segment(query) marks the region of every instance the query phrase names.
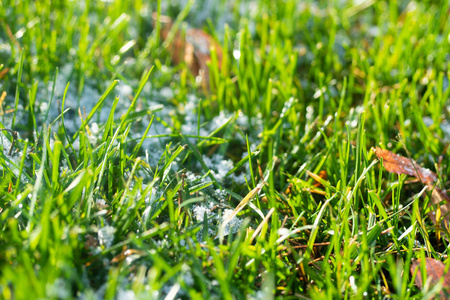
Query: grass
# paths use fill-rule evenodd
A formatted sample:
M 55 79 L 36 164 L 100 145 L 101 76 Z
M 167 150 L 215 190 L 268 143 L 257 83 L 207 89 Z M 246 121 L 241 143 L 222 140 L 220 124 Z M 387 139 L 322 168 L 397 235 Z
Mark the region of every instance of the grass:
M 3 299 L 47 298 L 52 299 L 164 299 L 265 299 L 276 298 L 337 299 L 344 298 L 391 299 L 428 298 L 439 293 L 439 287 L 416 288 L 410 269 L 412 258 L 430 257 L 448 263 L 449 231 L 439 232 L 428 217 L 430 196 L 420 183 L 384 171 L 370 147 L 377 146 L 408 156 L 439 174 L 441 188 L 447 184 L 449 171 L 449 74 L 450 26 L 447 1 L 302 1 L 153 1 L 57 2 L 7 1 L 0 2 L 0 93 L 7 93 L 1 99 L 1 137 L 0 226 L 0 294 Z M 213 54 L 211 92 L 206 92 L 183 64 L 175 67 L 152 19 L 153 11 L 179 19 L 175 22 L 184 30 L 189 26 L 203 29 L 217 39 L 224 49 L 220 68 Z M 317 175 L 325 170 L 326 178 Z

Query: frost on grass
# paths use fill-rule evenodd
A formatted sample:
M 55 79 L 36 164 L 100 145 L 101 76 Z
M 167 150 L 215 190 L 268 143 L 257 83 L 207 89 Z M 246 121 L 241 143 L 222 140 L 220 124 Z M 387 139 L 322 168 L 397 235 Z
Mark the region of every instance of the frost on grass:
M 98 237 L 100 245 L 105 247 L 106 249 L 110 247 L 112 245 L 114 238 L 114 234 L 116 230 L 114 227 L 110 226 L 106 226 L 98 230 Z
M 224 229 L 224 234 L 225 236 L 230 234 L 231 233 L 236 233 L 240 228 L 243 222 L 242 219 L 235 216 L 227 223 Z M 229 218 L 233 213 L 234 210 L 229 209 L 225 209 L 222 218 L 222 222 L 223 222 Z
M 232 209 L 220 209 L 214 206 L 214 202 L 210 202 L 208 206 L 202 205 L 196 205 L 193 210 L 194 218 L 200 223 L 205 223 L 205 218 L 208 227 L 207 234 L 209 238 L 217 238 L 218 234 L 219 226 L 232 215 L 233 211 Z M 224 229 L 224 237 L 232 233 L 236 233 L 240 228 L 242 224 L 243 220 L 238 217 L 233 217 L 227 224 Z M 203 235 L 203 229 L 197 233 L 197 241 L 205 241 L 205 237 Z
M 233 169 L 234 165 L 233 161 L 228 159 L 224 159 L 224 156 L 219 154 L 215 154 L 211 157 L 204 155 L 203 160 L 205 164 L 210 170 L 215 179 L 223 183 L 227 182 L 228 183 L 234 182 L 240 185 L 245 184 L 244 173 L 239 174 L 237 175 L 234 173 L 227 176 L 227 173 Z M 201 167 L 200 163 L 197 163 L 197 168 L 200 169 Z M 247 173 L 249 175 L 249 169 Z
M 88 137 L 89 141 L 92 145 L 96 145 L 98 141 L 101 136 L 102 132 L 100 130 L 99 125 L 95 122 L 89 126 L 89 128 Z
M 260 291 L 254 291 L 246 296 L 249 297 L 246 299 L 253 300 L 261 300 L 266 299 L 267 295 L 263 292 L 265 291 L 258 290 Z
M 222 111 L 216 116 L 212 120 L 205 123 L 205 118 L 200 114 L 200 124 L 198 123 L 199 119 L 198 112 L 198 98 L 192 95 L 188 95 L 187 98 L 188 99 L 187 103 L 178 110 L 181 115 L 184 116 L 184 122 L 181 127 L 181 132 L 186 135 L 191 135 L 208 136 L 212 132 L 225 124 L 233 117 L 233 113 Z M 194 143 L 198 140 L 195 138 L 190 138 Z
M 186 264 L 182 264 L 180 272 L 165 283 L 162 287 L 158 292 L 159 293 L 158 298 L 161 299 L 176 299 L 189 298 L 189 292 L 184 289 L 181 284 L 182 283 L 189 288 L 194 286 L 195 282 L 191 267 Z
M 11 148 L 11 142 L 4 136 L 3 132 L 0 132 L 0 149 L 3 153 L 9 159 L 5 159 L 2 167 L 0 164 L 0 170 L 4 170 L 6 168 L 12 171 L 14 175 L 18 177 L 20 172 L 20 166 L 23 154 L 20 150 L 16 152 L 18 141 L 13 145 L 12 152 L 11 156 L 8 155 Z M 21 178 L 22 183 L 28 183 L 28 179 L 22 171 Z
M 53 283 L 54 284 L 49 284 L 49 282 L 46 286 L 46 296 L 52 299 L 68 299 L 71 297 L 72 293 L 70 284 L 68 284 L 65 280 L 61 278 L 57 278 Z
M 152 167 L 159 164 L 168 144 L 174 140 L 168 135 L 179 132 L 174 125 L 175 116 L 182 115 L 181 132 L 185 135 L 194 135 L 207 136 L 230 120 L 235 114 L 223 111 L 209 121 L 200 112 L 200 123 L 198 116 L 198 96 L 188 94 L 186 103 L 179 106 L 172 104 L 177 91 L 167 87 L 156 89 L 151 83 L 147 83 L 136 106 L 136 112 L 144 110 L 153 111 L 155 118 L 146 137 L 143 141 L 139 155 L 144 156 L 147 163 Z M 71 81 L 74 70 L 72 65 L 65 65 L 59 71 L 52 103 L 49 102 L 53 86 L 51 80 L 47 85 L 39 83 L 36 102 L 37 129 L 41 128 L 44 122 L 48 124 L 60 115 L 63 97 L 67 82 Z M 87 82 L 80 92 L 74 83 L 68 88 L 63 109 L 71 108 L 64 116 L 64 126 L 70 136 L 81 127 L 80 111 L 83 118 L 91 112 L 106 89 L 100 90 Z M 87 137 L 93 147 L 101 142 L 105 124 L 111 112 L 113 100 L 116 95 L 120 98 L 114 113 L 115 123 L 127 111 L 135 91 L 131 86 L 138 87 L 135 83 L 126 84 L 119 83 L 93 117 L 86 128 Z M 206 201 L 200 205 L 192 205 L 196 222 L 207 222 L 207 235 L 211 238 L 217 236 L 219 226 L 232 214 L 233 210 L 225 206 L 227 194 L 224 190 L 209 188 L 205 195 Z M 239 175 L 233 174 L 226 176 L 228 172 L 234 168 L 234 162 L 220 153 L 202 157 L 214 176 L 222 185 L 245 184 L 245 178 L 249 173 L 248 166 L 244 167 Z M 164 195 L 160 188 L 153 188 L 145 195 L 140 194 L 147 188 L 144 183 L 136 194 L 136 198 L 143 199 L 142 223 L 147 223 L 164 203 L 158 200 Z M 239 126 L 243 132 L 248 131 L 250 144 L 254 147 L 260 143 L 259 133 L 263 128 L 261 118 L 248 119 L 241 111 L 234 125 Z M 116 229 L 108 225 L 99 229 L 96 236 L 92 234 L 92 250 L 96 253 L 113 245 Z M 188 266 L 179 275 L 168 281 L 160 291 L 156 291 L 161 297 L 175 291 L 178 283 L 183 282 L 188 286 L 193 286 L 195 280 Z M 133 120 L 127 140 L 140 141 L 150 121 L 151 113 Z M 199 163 L 192 172 L 187 172 L 187 182 L 211 182 Z M 118 289 L 117 299 L 130 299 L 141 298 L 130 289 L 129 284 L 123 281 Z M 48 287 L 48 294 L 58 298 L 65 298 L 64 281 L 57 281 Z M 235 217 L 226 225 L 224 235 L 227 235 L 240 229 L 242 222 L 241 218 Z M 172 164 L 168 179 L 183 166 L 179 157 Z M 17 112 L 17 120 L 27 120 L 28 111 L 19 105 Z M 8 151 L 11 143 L 2 135 L 0 143 L 4 151 Z M 104 209 L 111 199 L 97 199 L 96 204 L 100 209 Z M 155 243 L 161 249 L 170 247 L 170 240 L 165 239 Z M 231 138 L 239 139 L 244 150 L 246 141 L 243 134 L 237 134 Z M 20 166 L 20 152 L 10 160 Z M 181 288 L 176 293 L 177 298 L 189 295 Z M 75 150 L 80 150 L 80 138 L 72 142 Z M 152 172 L 137 176 L 152 181 Z M 129 264 L 135 264 L 134 257 L 130 255 L 125 261 Z M 104 290 L 100 289 L 94 294 L 100 298 L 104 297 Z M 51 132 L 49 142 L 50 148 L 53 149 L 54 141 Z M 203 240 L 203 230 L 199 230 L 197 241 Z M 53 132 L 57 131 L 61 123 L 57 122 L 52 128 Z M 67 163 L 64 159 L 60 167 L 68 170 Z M 10 116 L 5 116 L 5 126 L 11 122 Z M 197 138 L 188 138 L 195 144 L 200 140 Z M 119 145 L 116 140 L 113 147 Z M 127 147 L 130 152 L 134 147 Z M 37 140 L 36 136 L 29 139 Z M 148 274 L 147 279 L 152 280 Z M 98 244 L 94 243 L 98 238 Z
M 132 300 L 137 299 L 135 292 L 132 290 L 124 290 L 120 289 L 117 294 L 117 300 Z
M 211 157 L 211 158 L 207 156 L 203 156 L 203 160 L 208 168 L 212 171 L 211 172 L 217 180 L 222 181 L 225 179 L 227 173 L 234 167 L 232 161 L 223 159 L 223 155 L 216 154 Z M 200 167 L 200 164 L 198 164 L 198 167 Z
M 224 221 L 228 219 L 233 212 L 233 209 L 227 208 L 227 200 L 228 194 L 225 190 L 208 188 L 202 191 L 205 198 L 205 202 L 201 204 L 195 204 L 192 209 L 194 218 L 198 223 L 201 223 L 202 228 L 201 230 L 197 232 L 197 241 L 205 241 L 206 237 L 205 234 L 210 238 L 214 238 L 218 236 L 219 227 Z M 233 163 L 229 160 L 223 160 L 221 155 L 213 155 L 213 158 L 205 157 L 204 158 L 205 163 L 211 171 L 211 172 L 218 181 L 224 182 L 226 178 L 226 173 L 233 168 Z M 239 217 L 235 217 L 224 227 L 224 235 L 237 232 L 242 225 L 242 221 Z M 186 172 L 186 181 L 191 184 L 195 184 L 199 181 L 206 182 L 210 181 L 209 177 L 203 177 L 199 175 L 196 175 L 191 172 Z M 232 174 L 233 181 L 236 182 L 236 176 Z M 203 229 L 206 222 L 207 230 Z
M 166 299 L 169 295 L 177 297 L 168 297 L 171 299 L 175 299 L 188 297 L 189 293 L 181 286 L 192 288 L 195 284 L 195 279 L 190 266 L 186 264 L 182 264 L 180 271 L 175 274 L 163 284 L 156 283 L 159 279 L 154 272 L 150 271 L 146 272 L 146 276 L 140 282 L 143 284 L 141 292 L 137 292 L 133 288 L 136 279 L 135 274 L 131 273 L 127 278 L 123 278 L 119 283 L 116 294 L 115 299 L 129 300 L 136 299 Z M 87 299 L 87 296 L 91 296 L 95 299 L 103 299 L 105 296 L 106 288 L 106 284 L 99 289 L 92 293 L 88 292 L 87 294 L 84 293 L 80 295 L 79 299 Z M 182 286 L 181 283 L 185 283 Z M 160 287 L 157 289 L 154 287 Z
M 211 209 L 202 205 L 197 205 L 199 206 L 195 206 L 193 210 L 194 214 L 194 218 L 199 222 L 204 223 L 206 217 L 208 229 L 207 230 L 207 236 L 212 237 L 216 234 L 218 226 L 217 225 L 217 221 L 218 217 L 217 213 L 213 213 Z M 202 224 L 202 230 L 200 230 L 197 234 L 197 240 L 200 241 L 204 241 L 206 237 L 203 237 L 203 233 L 204 229 Z
M 236 119 L 236 124 L 242 132 L 248 132 L 248 138 L 251 145 L 255 144 L 256 145 L 260 143 L 261 139 L 259 135 L 263 130 L 264 127 L 263 120 L 264 119 L 260 113 L 257 114 L 256 117 L 250 118 L 241 111 L 240 110 Z M 241 140 L 244 143 L 246 143 L 245 136 L 241 135 L 237 135 L 237 138 Z
M 107 206 L 107 202 L 103 199 L 96 199 L 96 204 L 98 204 L 100 206 Z
M 154 186 L 149 193 L 149 194 L 145 195 L 145 204 L 146 206 L 142 215 L 142 217 L 144 224 L 148 222 L 152 217 L 155 212 L 163 205 L 163 201 L 156 201 L 162 197 L 162 191 L 158 191 Z M 138 198 L 142 197 L 140 190 L 137 195 L 137 199 Z M 145 185 L 144 184 L 143 189 L 145 189 Z

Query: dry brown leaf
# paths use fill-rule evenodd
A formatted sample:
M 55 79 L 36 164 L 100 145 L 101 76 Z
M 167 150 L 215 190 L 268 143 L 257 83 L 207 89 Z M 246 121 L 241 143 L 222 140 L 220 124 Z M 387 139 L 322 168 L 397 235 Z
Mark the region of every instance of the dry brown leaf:
M 213 37 L 202 30 L 192 28 L 187 30 L 185 36 L 183 36 L 181 31 L 178 31 L 172 41 L 168 46 L 168 50 L 171 55 L 172 62 L 176 65 L 185 62 L 191 73 L 195 76 L 200 76 L 202 79 L 202 85 L 209 90 L 209 76 L 210 78 L 208 64 L 211 60 L 211 47 L 215 49 L 219 69 L 221 69 L 222 59 L 223 54 L 221 46 L 215 41 Z M 167 38 L 172 26 L 172 22 L 170 18 L 166 16 L 161 16 L 160 21 L 163 25 L 160 32 L 160 37 L 164 42 Z M 156 20 L 156 16 L 152 17 Z
M 426 277 L 430 282 L 432 286 L 438 283 L 444 276 L 443 286 L 443 290 L 438 295 L 443 299 L 450 299 L 448 292 L 450 289 L 450 273 L 445 273 L 444 275 L 445 270 L 445 266 L 442 262 L 432 258 L 426 258 L 425 261 L 426 273 Z M 423 278 L 420 267 L 421 261 L 420 259 L 418 260 L 414 260 L 411 265 L 410 271 L 412 276 L 417 268 L 418 268 L 417 274 L 415 279 L 415 283 L 421 290 L 423 287 L 423 283 L 422 278 Z
M 450 198 L 445 191 L 435 186 L 435 184 L 438 178 L 437 174 L 426 168 L 424 168 L 417 164 L 414 160 L 398 155 L 378 147 L 374 150 L 377 157 L 383 159 L 383 167 L 389 172 L 400 174 L 404 174 L 415 177 L 428 186 L 428 190 L 432 191 L 431 200 L 433 206 L 440 206 L 438 215 L 434 211 L 428 215 L 435 225 L 439 221 L 441 218 L 444 222 L 444 228 L 448 228 L 448 226 L 450 219 L 449 213 L 450 209 Z
M 377 157 L 383 159 L 383 166 L 388 172 L 392 172 L 398 174 L 404 174 L 416 177 L 424 183 L 429 185 L 433 185 L 437 178 L 436 174 L 430 170 L 422 167 L 412 160 L 402 156 L 400 156 L 389 151 L 378 147 L 374 150 Z

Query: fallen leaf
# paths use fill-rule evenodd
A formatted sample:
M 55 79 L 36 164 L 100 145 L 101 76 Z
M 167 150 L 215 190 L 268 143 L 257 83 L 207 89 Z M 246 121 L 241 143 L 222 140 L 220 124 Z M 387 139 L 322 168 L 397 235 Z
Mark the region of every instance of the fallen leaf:
M 202 30 L 193 28 L 186 30 L 185 37 L 180 30 L 177 31 L 173 39 L 167 47 L 168 50 L 171 55 L 172 62 L 176 65 L 184 62 L 194 76 L 200 76 L 202 80 L 202 85 L 209 90 L 209 82 L 210 74 L 208 64 L 211 60 L 211 49 L 214 48 L 215 50 L 219 69 L 221 69 L 222 59 L 223 54 L 221 46 L 215 41 L 213 37 Z M 172 22 L 170 18 L 166 16 L 160 16 L 160 21 L 163 25 L 160 32 L 161 41 L 166 41 L 167 38 L 172 27 Z M 156 22 L 156 16 L 154 13 L 153 17 Z
M 428 215 L 435 225 L 440 220 L 444 220 L 444 228 L 448 229 L 448 226 L 450 219 L 449 213 L 450 209 L 450 198 L 445 191 L 435 186 L 438 178 L 437 174 L 426 168 L 424 168 L 417 164 L 414 160 L 398 155 L 386 150 L 376 147 L 375 152 L 377 157 L 383 159 L 383 167 L 389 172 L 399 174 L 404 174 L 415 177 L 428 186 L 428 190 L 432 191 L 431 196 L 431 203 L 435 206 L 440 206 L 438 214 L 434 211 Z
M 375 152 L 376 156 L 383 159 L 383 166 L 388 172 L 392 172 L 398 174 L 404 174 L 416 177 L 424 183 L 429 185 L 433 185 L 437 178 L 436 174 L 430 170 L 422 167 L 412 160 L 398 155 L 386 150 L 376 147 Z
M 440 282 L 441 278 L 444 278 L 442 285 L 443 285 L 443 288 L 439 295 L 442 299 L 450 299 L 448 292 L 450 289 L 450 273 L 445 273 L 444 275 L 445 269 L 445 265 L 441 261 L 431 258 L 425 258 L 425 267 L 427 282 L 429 279 L 431 286 L 432 286 Z M 420 266 L 422 261 L 420 260 L 414 260 L 411 265 L 410 271 L 412 276 L 417 268 L 418 269 L 417 274 L 415 278 L 415 284 L 421 289 L 423 289 L 423 278 Z

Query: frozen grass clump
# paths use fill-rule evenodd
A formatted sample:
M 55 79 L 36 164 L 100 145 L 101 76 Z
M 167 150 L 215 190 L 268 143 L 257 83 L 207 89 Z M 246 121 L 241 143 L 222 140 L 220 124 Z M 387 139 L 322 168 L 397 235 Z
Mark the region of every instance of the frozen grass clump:
M 197 241 L 204 242 L 209 238 L 213 239 L 218 238 L 219 230 L 219 226 L 232 215 L 233 211 L 232 209 L 226 208 L 225 198 L 221 198 L 227 193 L 219 190 L 214 193 L 219 198 L 207 200 L 205 204 L 194 205 L 192 211 L 194 217 L 199 224 L 202 224 L 201 229 L 197 234 Z M 242 219 L 238 217 L 233 217 L 224 228 L 223 235 L 226 236 L 231 233 L 235 233 L 239 231 L 242 224 Z M 204 227 L 206 223 L 206 230 Z
M 116 231 L 117 230 L 113 227 L 111 226 L 106 226 L 104 227 L 99 229 L 98 232 L 98 238 L 100 245 L 105 247 L 106 249 L 110 247 L 111 247 L 112 244 L 114 240 L 114 235 Z
M 47 284 L 46 288 L 46 292 L 49 297 L 52 297 L 60 299 L 66 299 L 70 298 L 71 294 L 70 287 L 71 289 L 70 284 L 65 281 L 65 280 L 61 278 L 57 278 L 52 284 Z
M 233 163 L 231 160 L 227 160 L 223 159 L 223 156 L 219 154 L 214 154 L 211 158 L 206 156 L 203 157 L 203 160 L 208 168 L 209 168 L 214 176 L 217 180 L 222 181 L 225 179 L 226 175 L 233 167 Z

